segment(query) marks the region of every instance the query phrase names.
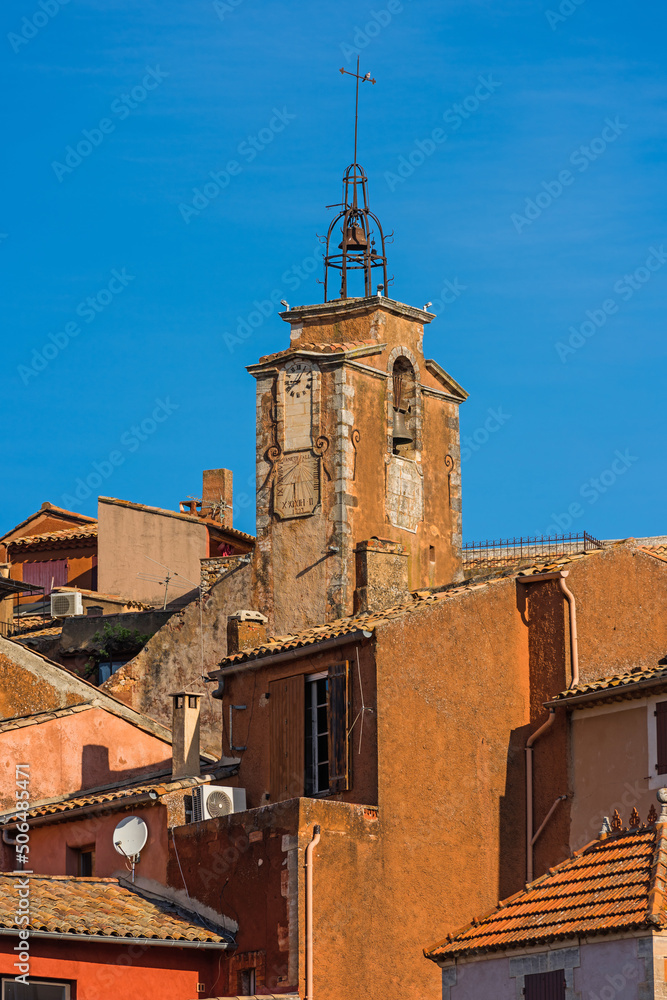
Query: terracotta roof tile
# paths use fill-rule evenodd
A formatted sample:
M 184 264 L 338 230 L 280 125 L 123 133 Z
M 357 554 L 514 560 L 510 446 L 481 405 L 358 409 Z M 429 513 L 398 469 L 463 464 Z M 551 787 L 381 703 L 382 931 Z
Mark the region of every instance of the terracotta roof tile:
M 8 549 L 25 548 L 43 546 L 47 543 L 66 543 L 76 541 L 88 541 L 96 539 L 98 530 L 96 523 L 91 525 L 83 525 L 67 529 L 58 530 L 20 537 L 7 543 Z
M 189 788 L 216 780 L 211 774 L 188 777 L 172 780 L 166 771 L 160 777 L 154 776 L 151 781 L 147 781 L 145 776 L 105 790 L 81 793 L 36 804 L 27 812 L 31 819 L 47 816 L 57 816 L 76 809 L 134 799 L 148 796 L 157 803 L 160 797 L 179 790 Z M 11 820 L 16 816 L 16 809 L 0 815 L 0 825 L 11 825 Z
M 145 894 L 138 888 L 114 878 L 1 874 L 0 879 L 0 928 L 19 929 L 16 921 L 17 879 L 29 879 L 30 927 L 32 933 L 88 935 L 92 940 L 103 937 L 147 939 L 156 943 L 163 941 L 177 941 L 185 943 L 215 943 L 223 947 L 233 942 L 233 938 L 225 929 L 163 897 Z
M 646 668 L 637 667 L 624 673 L 600 678 L 584 683 L 579 684 L 560 692 L 547 705 L 565 704 L 576 698 L 578 703 L 584 700 L 597 700 L 610 697 L 619 698 L 630 694 L 638 688 L 642 691 L 646 688 L 654 685 L 659 686 L 667 684 L 667 662 L 662 662 L 654 666 Z
M 425 950 L 426 957 L 442 962 L 462 956 L 508 948 L 533 946 L 576 935 L 604 933 L 642 927 L 664 927 L 667 923 L 664 887 L 667 851 L 667 825 L 659 824 L 603 836 L 529 885 L 522 891 L 500 903 L 495 911 Z

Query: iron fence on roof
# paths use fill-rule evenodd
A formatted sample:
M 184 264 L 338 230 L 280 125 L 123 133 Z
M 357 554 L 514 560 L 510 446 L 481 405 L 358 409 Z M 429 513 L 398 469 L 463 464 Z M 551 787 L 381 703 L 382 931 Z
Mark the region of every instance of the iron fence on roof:
M 573 555 L 604 548 L 604 543 L 585 532 L 550 536 L 527 536 L 467 543 L 462 546 L 463 564 L 464 570 L 487 568 L 495 568 L 512 565 L 522 561 L 549 560 L 564 556 Z

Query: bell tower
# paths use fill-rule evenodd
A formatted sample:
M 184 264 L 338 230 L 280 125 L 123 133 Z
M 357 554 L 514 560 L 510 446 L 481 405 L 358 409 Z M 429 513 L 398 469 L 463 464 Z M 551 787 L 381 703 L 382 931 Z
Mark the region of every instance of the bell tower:
M 248 367 L 257 382 L 257 533 L 255 580 L 258 605 L 269 618 L 271 631 L 280 634 L 401 600 L 412 590 L 443 585 L 461 577 L 461 493 L 458 407 L 468 395 L 436 361 L 424 358 L 424 329 L 435 315 L 389 298 L 384 235 L 378 219 L 369 209 L 366 174 L 356 161 L 357 117 L 355 113 L 355 159 L 343 177 L 343 201 L 326 234 L 324 303 L 287 308 L 280 316 L 290 327 L 290 346 Z M 363 273 L 363 297 L 351 297 L 347 283 L 355 271 Z M 329 299 L 331 280 L 340 271 L 341 297 Z M 375 268 L 384 279 L 373 295 L 370 276 Z M 361 76 L 356 68 L 357 111 L 359 83 L 376 81 Z

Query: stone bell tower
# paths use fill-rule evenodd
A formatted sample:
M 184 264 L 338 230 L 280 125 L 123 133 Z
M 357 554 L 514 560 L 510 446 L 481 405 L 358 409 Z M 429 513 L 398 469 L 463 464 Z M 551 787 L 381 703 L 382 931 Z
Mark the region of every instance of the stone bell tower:
M 290 327 L 290 347 L 263 358 L 248 369 L 257 381 L 257 540 L 255 574 L 258 605 L 269 618 L 272 631 L 278 634 L 400 601 L 412 590 L 442 585 L 459 578 L 461 570 L 461 487 L 458 407 L 468 395 L 437 362 L 423 357 L 424 327 L 435 315 L 387 297 L 385 240 L 379 221 L 369 210 L 366 175 L 356 160 L 356 126 L 355 122 L 355 162 L 347 168 L 343 181 L 344 201 L 326 236 L 324 304 L 292 307 L 279 315 Z M 328 299 L 330 280 L 340 271 L 340 298 Z M 348 283 L 363 277 L 363 297 L 351 297 Z M 376 267 L 384 281 L 372 295 L 372 273 Z M 360 82 L 375 82 L 357 73 L 357 95 Z

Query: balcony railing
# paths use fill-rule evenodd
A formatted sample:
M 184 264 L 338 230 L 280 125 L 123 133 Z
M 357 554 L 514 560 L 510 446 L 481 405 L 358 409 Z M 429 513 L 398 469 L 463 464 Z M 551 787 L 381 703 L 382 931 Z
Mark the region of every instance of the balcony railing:
M 500 568 L 527 561 L 550 560 L 566 556 L 604 548 L 604 543 L 585 532 L 550 536 L 527 536 L 467 543 L 463 545 L 463 571 Z

